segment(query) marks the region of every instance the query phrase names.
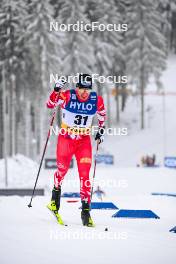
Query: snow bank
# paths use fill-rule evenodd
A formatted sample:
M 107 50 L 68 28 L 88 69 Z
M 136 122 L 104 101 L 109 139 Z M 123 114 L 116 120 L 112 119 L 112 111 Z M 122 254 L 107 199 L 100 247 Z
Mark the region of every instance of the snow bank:
M 38 164 L 34 161 L 28 158 L 23 155 L 19 154 L 18 154 L 11 158 L 9 158 L 7 159 L 8 167 L 8 187 L 30 187 L 28 186 L 32 184 L 31 179 L 34 179 L 34 174 L 35 176 L 38 168 Z M 0 162 L 0 187 L 4 187 L 5 185 L 5 167 L 4 159 L 1 159 Z

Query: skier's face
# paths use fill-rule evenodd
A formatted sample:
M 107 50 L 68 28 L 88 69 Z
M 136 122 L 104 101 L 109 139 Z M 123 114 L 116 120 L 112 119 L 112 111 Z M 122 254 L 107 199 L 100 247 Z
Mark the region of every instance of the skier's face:
M 87 98 L 88 97 L 90 93 L 90 89 L 80 88 L 78 88 L 78 92 L 80 96 L 80 97 L 85 98 Z

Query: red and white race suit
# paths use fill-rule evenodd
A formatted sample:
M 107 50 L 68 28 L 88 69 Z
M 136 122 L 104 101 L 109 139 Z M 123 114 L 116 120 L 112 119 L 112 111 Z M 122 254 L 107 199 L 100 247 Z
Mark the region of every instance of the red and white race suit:
M 73 155 L 75 155 L 77 162 L 78 169 L 80 181 L 80 192 L 81 200 L 84 200 L 90 202 L 91 189 L 91 185 L 89 179 L 89 174 L 91 166 L 92 158 L 92 151 L 91 140 L 90 135 L 86 134 L 85 132 L 91 129 L 92 122 L 93 116 L 97 115 L 99 128 L 100 127 L 104 126 L 105 119 L 106 113 L 104 105 L 103 98 L 92 91 L 89 96 L 86 100 L 82 100 L 79 95 L 77 90 L 72 89 L 60 92 L 59 94 L 53 91 L 50 95 L 47 105 L 48 108 L 53 108 L 57 105 L 61 106 L 62 112 L 62 121 L 61 128 L 67 133 L 61 133 L 58 135 L 57 152 L 57 166 L 58 168 L 54 175 L 54 184 L 56 188 L 61 185 L 64 178 L 69 168 L 71 160 Z

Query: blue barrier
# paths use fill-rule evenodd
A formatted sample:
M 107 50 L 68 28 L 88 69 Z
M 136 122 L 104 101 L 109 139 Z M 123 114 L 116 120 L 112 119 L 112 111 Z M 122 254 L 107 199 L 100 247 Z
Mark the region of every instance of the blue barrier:
M 164 159 L 164 163 L 165 167 L 172 168 L 176 168 L 176 157 L 165 157 Z
M 152 218 L 159 219 L 160 217 L 155 214 L 155 213 L 150 210 L 133 210 L 123 209 L 121 210 L 120 210 L 113 215 L 112 216 L 112 217 L 123 218 Z
M 175 233 L 176 233 L 176 226 L 170 230 L 168 231 Z
M 111 202 L 92 202 L 91 205 L 91 209 L 95 209 L 108 210 L 113 210 L 120 209 Z M 81 209 L 81 207 L 78 208 Z
M 152 193 L 152 195 L 159 195 L 163 196 L 176 197 L 176 194 L 166 193 Z
M 67 198 L 79 198 L 80 197 L 80 193 L 74 192 L 66 192 L 62 194 L 62 197 Z
M 117 209 L 118 209 L 117 205 L 116 207 L 112 202 L 92 202 L 91 205 L 91 209 L 106 209 L 104 210 L 110 209 L 114 209 L 112 210 Z

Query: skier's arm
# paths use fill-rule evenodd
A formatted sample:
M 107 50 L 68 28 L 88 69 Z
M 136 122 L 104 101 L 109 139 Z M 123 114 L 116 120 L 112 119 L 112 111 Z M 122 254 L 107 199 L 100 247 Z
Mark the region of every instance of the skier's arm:
M 106 116 L 106 112 L 103 99 L 101 96 L 98 96 L 97 108 L 97 112 L 98 124 L 99 128 L 97 133 L 95 137 L 96 138 L 94 139 L 99 141 L 99 144 L 103 142 L 104 140 L 104 135 L 103 137 L 105 130 L 105 124 Z
M 66 93 L 65 91 L 57 92 L 53 91 L 50 95 L 48 100 L 47 103 L 47 107 L 49 108 L 53 108 L 57 105 L 55 104 L 59 105 L 64 104 L 64 103 L 66 99 L 65 93 Z
M 97 107 L 97 113 L 98 123 L 99 127 L 104 127 L 105 125 L 106 116 L 106 112 L 103 99 L 101 96 L 98 96 Z
M 59 105 L 60 105 L 64 104 L 68 96 L 68 92 L 64 91 L 62 91 L 63 86 L 64 88 L 65 82 L 66 81 L 60 80 L 55 84 L 54 89 L 55 90 L 51 93 L 49 98 L 47 102 L 47 107 L 50 108 L 54 108 L 56 104 Z

